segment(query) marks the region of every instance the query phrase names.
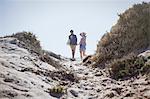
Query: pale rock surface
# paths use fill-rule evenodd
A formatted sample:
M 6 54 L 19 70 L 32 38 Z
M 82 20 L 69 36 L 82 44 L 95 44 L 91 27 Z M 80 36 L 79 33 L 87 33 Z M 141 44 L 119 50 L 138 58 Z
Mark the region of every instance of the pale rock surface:
M 46 63 L 41 61 L 36 54 L 31 54 L 28 50 L 21 48 L 15 44 L 10 43 L 16 38 L 0 38 L 0 99 L 57 99 L 57 98 L 50 95 L 47 91 L 47 89 L 62 83 L 64 84 L 64 88 L 66 88 L 66 93 L 59 99 L 150 99 L 150 80 L 148 79 L 144 76 L 138 76 L 137 78 L 133 78 L 129 80 L 121 81 L 117 81 L 113 79 L 110 78 L 107 74 L 105 69 L 94 68 L 86 66 L 83 66 L 80 60 L 74 61 L 73 62 L 66 58 L 65 57 L 63 61 L 60 61 L 66 73 L 70 73 L 70 72 L 74 74 L 74 77 L 78 78 L 78 81 L 73 82 L 73 81 L 57 79 L 51 79 L 55 77 L 51 77 L 50 74 L 52 72 L 56 72 L 60 71 L 58 67 L 56 70 L 56 68 Z

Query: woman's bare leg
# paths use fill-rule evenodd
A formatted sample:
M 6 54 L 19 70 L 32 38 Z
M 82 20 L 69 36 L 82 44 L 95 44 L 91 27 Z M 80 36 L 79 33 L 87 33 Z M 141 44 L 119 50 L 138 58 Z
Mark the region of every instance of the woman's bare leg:
M 85 51 L 83 51 L 83 56 L 87 56 L 85 53 Z
M 80 51 L 80 57 L 82 60 L 83 55 L 82 57 L 82 51 Z

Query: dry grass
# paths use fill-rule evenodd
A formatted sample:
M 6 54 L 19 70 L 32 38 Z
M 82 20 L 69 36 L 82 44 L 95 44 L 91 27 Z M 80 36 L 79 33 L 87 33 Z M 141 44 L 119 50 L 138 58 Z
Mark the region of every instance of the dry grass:
M 12 37 L 14 37 L 18 39 L 21 43 L 19 46 L 29 50 L 30 52 L 34 52 L 38 54 L 41 54 L 42 53 L 42 49 L 40 43 L 40 42 L 37 38 L 35 34 L 34 36 L 34 34 L 30 32 L 24 32 L 26 31 L 22 32 L 19 32 L 15 34 L 12 35 Z
M 138 76 L 141 72 L 145 72 L 146 70 L 145 71 L 145 66 L 148 67 L 145 65 L 146 59 L 145 61 L 143 57 L 138 57 L 134 54 L 129 54 L 129 55 L 124 57 L 120 59 L 115 60 L 109 64 L 110 68 L 110 76 L 115 79 L 127 79 L 129 78 Z
M 95 56 L 96 57 L 97 57 L 95 61 L 97 66 L 103 66 L 108 63 L 109 63 L 115 59 L 119 59 L 127 55 L 132 52 L 136 54 L 136 55 L 140 53 L 148 48 L 150 44 L 150 3 L 144 3 L 140 4 L 137 4 L 127 10 L 122 14 L 119 14 L 119 19 L 117 23 L 117 24 L 112 27 L 110 32 L 107 33 L 102 37 L 97 46 L 97 50 Z
M 28 32 L 22 31 L 24 32 L 19 32 L 15 34 L 14 34 L 11 36 L 5 36 L 5 38 L 8 37 L 14 37 L 18 39 L 19 41 L 19 43 L 16 43 L 18 46 L 26 49 L 30 52 L 38 55 L 40 60 L 49 64 L 57 68 L 60 68 L 61 66 L 61 65 L 57 60 L 56 62 L 53 58 L 52 60 L 52 57 L 59 59 L 60 59 L 60 56 L 55 54 L 51 52 L 51 53 L 44 50 L 42 50 L 42 48 L 40 44 L 40 41 L 38 40 L 36 35 L 30 32 Z

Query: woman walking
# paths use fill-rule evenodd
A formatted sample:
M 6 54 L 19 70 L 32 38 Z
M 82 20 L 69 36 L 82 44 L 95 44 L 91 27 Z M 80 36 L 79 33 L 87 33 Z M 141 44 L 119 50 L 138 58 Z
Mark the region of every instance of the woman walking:
M 87 33 L 84 32 L 80 33 L 81 39 L 79 44 L 80 46 L 80 56 L 82 60 L 83 56 L 86 56 L 85 51 L 86 53 L 86 34 Z

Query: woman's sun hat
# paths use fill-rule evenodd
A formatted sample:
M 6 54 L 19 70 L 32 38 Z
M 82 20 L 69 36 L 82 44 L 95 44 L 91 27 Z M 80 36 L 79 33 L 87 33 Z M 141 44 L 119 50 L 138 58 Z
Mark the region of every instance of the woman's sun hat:
M 87 33 L 83 32 L 79 34 L 82 36 L 86 36 L 86 34 Z

